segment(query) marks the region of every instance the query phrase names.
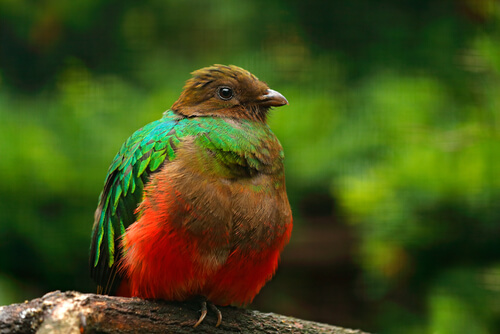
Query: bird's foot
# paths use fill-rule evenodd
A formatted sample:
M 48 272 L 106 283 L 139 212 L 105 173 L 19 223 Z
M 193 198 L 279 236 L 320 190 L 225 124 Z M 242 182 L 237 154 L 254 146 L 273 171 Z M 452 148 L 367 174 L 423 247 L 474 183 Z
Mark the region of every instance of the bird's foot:
M 207 304 L 210 309 L 211 310 L 217 314 L 217 322 L 215 326 L 215 327 L 219 327 L 222 321 L 222 314 L 220 310 L 212 303 L 211 302 L 206 300 L 203 296 L 200 302 L 201 308 L 201 314 L 198 320 L 194 326 L 193 327 L 195 328 L 201 324 L 205 318 L 207 314 Z

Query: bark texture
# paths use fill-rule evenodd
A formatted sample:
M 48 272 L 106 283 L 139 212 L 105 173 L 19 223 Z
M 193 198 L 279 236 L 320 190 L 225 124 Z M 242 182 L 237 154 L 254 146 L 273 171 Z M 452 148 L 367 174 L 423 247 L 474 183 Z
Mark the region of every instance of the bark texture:
M 127 298 L 90 294 L 84 294 L 77 292 L 66 292 L 54 291 L 44 296 L 24 303 L 0 307 L 0 334 L 15 333 L 73 333 L 77 334 L 88 333 L 324 333 L 347 334 L 368 334 L 359 330 L 346 329 L 325 324 L 308 321 L 271 313 L 265 313 L 233 307 L 220 307 L 223 317 L 222 326 L 215 328 L 216 316 L 210 310 L 203 323 L 197 328 L 192 328 L 199 316 L 199 302 L 187 302 L 183 303 L 147 300 L 136 298 Z

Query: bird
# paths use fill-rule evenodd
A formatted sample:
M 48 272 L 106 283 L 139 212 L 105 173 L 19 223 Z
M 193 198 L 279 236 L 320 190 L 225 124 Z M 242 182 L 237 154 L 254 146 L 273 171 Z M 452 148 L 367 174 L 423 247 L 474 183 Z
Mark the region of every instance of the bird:
M 271 108 L 288 105 L 287 99 L 248 71 L 234 65 L 215 64 L 192 72 L 179 97 L 160 119 L 146 125 L 135 132 L 125 141 L 109 167 L 94 216 L 89 261 L 91 277 L 97 282 L 97 293 L 129 297 L 183 301 L 200 298 L 201 314 L 194 327 L 202 323 L 207 313 L 207 306 L 217 314 L 217 326 L 221 325 L 222 315 L 217 306 L 248 305 L 275 273 L 281 253 L 291 236 L 293 221 L 292 214 L 286 190 L 283 147 L 266 122 Z

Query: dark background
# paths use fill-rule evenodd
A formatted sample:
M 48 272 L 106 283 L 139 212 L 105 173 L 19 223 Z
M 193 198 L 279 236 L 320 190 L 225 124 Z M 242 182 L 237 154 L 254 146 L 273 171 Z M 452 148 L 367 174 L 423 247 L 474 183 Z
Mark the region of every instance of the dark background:
M 56 289 L 90 292 L 96 289 L 89 278 L 87 261 L 93 215 L 109 164 L 123 141 L 139 127 L 158 118 L 176 100 L 191 71 L 216 63 L 233 64 L 246 68 L 287 97 L 291 105 L 273 111 L 269 122 L 285 148 L 288 192 L 295 216 L 295 229 L 275 278 L 266 286 L 250 307 L 323 322 L 385 333 L 500 333 L 500 4 L 493 0 L 217 1 L 130 0 L 42 1 L 0 1 L 0 305 L 23 301 Z

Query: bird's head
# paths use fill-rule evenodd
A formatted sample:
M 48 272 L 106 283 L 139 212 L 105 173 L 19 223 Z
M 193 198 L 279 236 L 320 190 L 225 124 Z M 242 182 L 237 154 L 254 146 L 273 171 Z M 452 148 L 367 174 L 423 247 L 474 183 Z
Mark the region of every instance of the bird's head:
M 183 91 L 178 99 L 173 105 L 171 109 L 175 112 L 187 117 L 202 116 L 234 117 L 265 122 L 267 114 L 270 108 L 288 104 L 286 98 L 280 93 L 269 88 L 267 84 L 259 79 L 249 72 L 237 66 L 214 65 L 192 72 L 193 77 L 187 81 Z

